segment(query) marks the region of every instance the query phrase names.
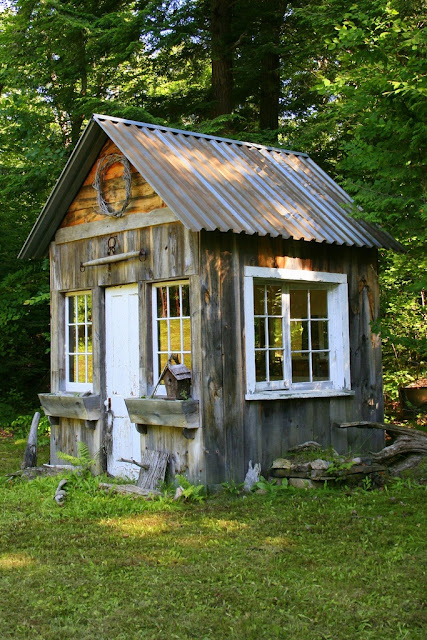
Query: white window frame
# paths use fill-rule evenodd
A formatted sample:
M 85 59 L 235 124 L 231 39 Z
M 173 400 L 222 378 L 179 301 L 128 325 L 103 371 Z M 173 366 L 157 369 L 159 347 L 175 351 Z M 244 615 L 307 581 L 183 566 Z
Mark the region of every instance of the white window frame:
M 349 331 L 348 290 L 346 274 L 300 270 L 259 267 L 244 267 L 244 293 L 246 372 L 246 400 L 313 397 L 323 397 L 345 395 L 352 395 L 350 383 L 350 354 Z M 298 285 L 305 285 L 309 288 L 319 288 L 327 290 L 328 308 L 328 332 L 330 379 L 325 381 L 291 383 L 290 330 L 285 332 L 284 340 L 286 380 L 267 383 L 256 381 L 255 368 L 254 287 L 254 282 L 287 286 Z M 289 319 L 284 315 L 285 328 L 289 327 Z
M 72 296 L 74 298 L 80 296 L 91 296 L 93 305 L 93 296 L 91 290 L 85 290 L 66 293 L 64 302 L 65 304 L 65 390 L 67 391 L 82 392 L 93 391 L 93 382 L 74 382 L 70 381 L 69 357 L 73 352 L 70 351 L 69 336 L 69 328 L 70 324 L 69 311 L 69 300 Z M 83 355 L 85 355 L 86 367 L 86 380 L 88 376 L 87 355 L 92 355 L 92 367 L 93 365 L 93 320 L 91 323 L 87 322 L 87 304 L 85 304 L 85 322 L 79 324 L 84 324 L 85 327 L 92 326 L 92 352 L 85 351 Z M 85 328 L 85 343 L 87 346 L 87 331 Z
M 160 282 L 152 284 L 152 334 L 153 356 L 153 385 L 156 385 L 161 372 L 159 369 L 158 358 L 158 322 L 159 318 L 157 316 L 157 290 L 161 287 L 168 287 L 180 285 L 187 285 L 189 288 L 189 280 L 172 280 L 170 281 Z M 157 388 L 156 395 L 162 395 L 166 396 L 166 387 L 160 384 Z M 183 326 L 181 320 L 180 325 L 180 338 L 181 346 L 183 346 Z M 190 310 L 190 316 L 179 316 L 180 320 L 185 319 L 190 319 L 190 332 L 191 330 L 191 308 Z M 178 319 L 177 317 L 173 317 L 167 316 L 166 318 L 162 319 L 168 321 Z M 180 350 L 179 353 L 180 357 L 184 353 L 191 353 L 191 345 L 190 347 L 190 351 Z M 169 292 L 168 295 L 168 309 L 170 309 L 169 300 Z

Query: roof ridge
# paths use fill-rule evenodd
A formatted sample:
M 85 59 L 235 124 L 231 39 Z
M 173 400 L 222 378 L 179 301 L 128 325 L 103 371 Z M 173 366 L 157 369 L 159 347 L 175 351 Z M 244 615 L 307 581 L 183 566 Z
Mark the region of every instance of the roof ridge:
M 151 129 L 164 131 L 176 134 L 180 134 L 188 136 L 192 136 L 229 144 L 236 144 L 238 145 L 282 153 L 288 155 L 292 155 L 305 157 L 309 157 L 308 153 L 284 149 L 285 148 L 267 146 L 258 143 L 233 139 L 229 138 L 225 138 L 209 134 L 181 129 L 177 129 L 169 127 L 163 125 L 159 125 L 132 120 L 125 119 L 117 117 L 94 113 L 92 116 L 93 121 L 104 120 L 120 123 L 127 125 L 133 125 L 140 128 L 143 127 Z

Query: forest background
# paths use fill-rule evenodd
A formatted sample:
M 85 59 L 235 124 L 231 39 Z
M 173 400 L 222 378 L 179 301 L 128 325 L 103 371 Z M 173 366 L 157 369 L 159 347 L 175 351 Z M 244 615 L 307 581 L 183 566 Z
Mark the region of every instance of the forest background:
M 425 167 L 427 93 L 425 4 L 423 0 L 362 0 L 352 3 L 347 0 L 141 0 L 133 2 L 117 0 L 14 0 L 0 3 L 0 427 L 19 423 L 38 406 L 37 392 L 49 389 L 49 272 L 47 259 L 21 262 L 16 257 L 91 114 L 95 112 L 308 152 L 355 200 L 363 217 L 381 225 L 407 247 L 407 253 L 380 252 L 382 318 L 376 329 L 382 333 L 386 406 L 392 419 L 398 386 L 426 376 L 427 357 L 426 256 L 427 227 Z

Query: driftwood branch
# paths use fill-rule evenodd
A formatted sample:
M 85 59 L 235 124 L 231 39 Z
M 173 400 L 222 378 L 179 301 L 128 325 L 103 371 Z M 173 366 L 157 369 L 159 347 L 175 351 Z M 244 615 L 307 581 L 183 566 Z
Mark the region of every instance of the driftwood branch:
M 372 454 L 372 460 L 377 463 L 384 464 L 388 466 L 393 465 L 403 456 L 411 456 L 411 460 L 407 461 L 405 467 L 406 469 L 419 463 L 420 459 L 419 456 L 427 455 L 427 434 L 419 430 L 403 427 L 398 427 L 394 425 L 374 422 L 350 422 L 336 425 L 340 428 L 356 427 L 367 428 L 375 428 L 385 430 L 392 434 L 396 434 L 397 438 L 391 445 L 387 446 L 380 451 Z M 400 468 L 400 464 L 393 468 Z
M 38 427 L 40 420 L 40 413 L 36 412 L 34 415 L 31 426 L 24 455 L 23 460 L 21 465 L 21 469 L 31 468 L 37 466 L 37 443 Z
M 414 436 L 414 434 L 423 438 L 427 439 L 427 433 L 423 432 L 419 430 L 405 427 L 399 427 L 392 424 L 387 424 L 376 422 L 369 422 L 362 421 L 358 422 L 353 422 L 341 423 L 334 425 L 340 428 L 347 428 L 351 427 L 368 428 L 382 429 L 390 433 L 395 433 L 401 435 L 409 435 Z
M 120 462 L 124 462 L 134 464 L 142 469 L 147 470 L 149 469 L 149 465 L 137 461 L 132 458 L 130 459 L 121 458 L 117 460 Z

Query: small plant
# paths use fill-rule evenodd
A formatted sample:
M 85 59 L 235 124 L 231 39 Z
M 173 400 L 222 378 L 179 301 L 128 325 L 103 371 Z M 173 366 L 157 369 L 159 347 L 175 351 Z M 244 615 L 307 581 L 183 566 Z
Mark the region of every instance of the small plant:
M 186 477 L 182 475 L 177 475 L 176 478 L 178 484 L 182 489 L 182 497 L 184 501 L 193 502 L 203 502 L 207 498 L 207 494 L 205 486 L 201 484 L 194 485 L 190 483 Z
M 365 476 L 362 481 L 361 486 L 362 490 L 365 491 L 370 491 L 373 487 L 373 482 L 371 477 L 367 476 Z
M 228 495 L 237 497 L 238 496 L 242 493 L 244 486 L 244 482 L 240 483 L 237 483 L 233 480 L 230 481 L 221 483 L 224 493 L 228 494 Z
M 286 478 L 282 479 L 282 484 L 278 484 L 276 479 L 272 479 L 268 480 L 261 475 L 259 481 L 254 484 L 252 488 L 252 492 L 260 492 L 265 493 L 271 496 L 277 495 L 279 493 L 288 488 L 288 481 Z
M 355 461 L 341 461 L 337 460 L 332 462 L 332 463 L 325 472 L 328 475 L 334 476 L 339 475 L 344 471 L 351 469 L 355 465 Z
M 58 458 L 67 462 L 73 466 L 78 467 L 81 471 L 83 475 L 87 475 L 91 474 L 91 468 L 97 461 L 98 453 L 92 458 L 87 444 L 83 442 L 79 441 L 77 445 L 78 452 L 78 456 L 73 456 L 69 454 L 62 452 L 58 452 Z

